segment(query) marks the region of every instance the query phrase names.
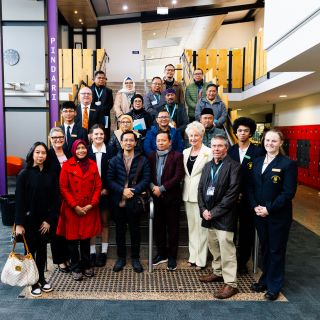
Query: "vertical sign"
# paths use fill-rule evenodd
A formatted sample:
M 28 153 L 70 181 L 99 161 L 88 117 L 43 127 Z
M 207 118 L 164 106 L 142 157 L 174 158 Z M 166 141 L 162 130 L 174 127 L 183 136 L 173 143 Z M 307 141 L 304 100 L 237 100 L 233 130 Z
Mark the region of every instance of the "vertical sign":
M 0 195 L 3 195 L 7 193 L 6 167 L 6 154 L 5 133 L 6 129 L 5 128 L 5 121 L 4 100 L 4 88 L 3 83 L 4 85 L 3 68 L 3 49 L 2 51 L 3 44 L 3 40 L 2 17 L 2 7 L 0 4 Z
M 58 76 L 58 50 L 57 27 L 57 0 L 48 0 L 48 34 L 48 53 L 49 75 L 49 96 L 50 118 L 50 127 L 53 127 L 55 122 L 59 120 L 59 94 L 58 87 L 59 89 Z

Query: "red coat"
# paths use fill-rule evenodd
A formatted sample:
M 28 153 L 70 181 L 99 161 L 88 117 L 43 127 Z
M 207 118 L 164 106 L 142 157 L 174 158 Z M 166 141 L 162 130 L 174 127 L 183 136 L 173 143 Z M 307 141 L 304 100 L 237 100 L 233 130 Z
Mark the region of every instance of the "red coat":
M 90 164 L 87 172 L 83 174 L 82 170 L 73 157 L 72 156 L 62 167 L 60 177 L 60 188 L 62 200 L 61 210 L 58 223 L 57 234 L 63 236 L 68 240 L 87 239 L 101 233 L 101 222 L 99 204 L 100 194 L 102 185 L 96 163 L 89 159 Z M 84 207 L 90 203 L 93 207 L 85 216 L 78 216 L 74 210 L 75 205 L 76 206 Z

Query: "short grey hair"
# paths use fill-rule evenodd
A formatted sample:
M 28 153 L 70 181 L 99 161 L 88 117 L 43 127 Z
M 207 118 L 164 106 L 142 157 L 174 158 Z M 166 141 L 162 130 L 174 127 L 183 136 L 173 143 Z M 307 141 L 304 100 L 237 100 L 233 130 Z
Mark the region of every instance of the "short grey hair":
M 191 131 L 197 131 L 201 137 L 203 137 L 205 132 L 205 128 L 201 123 L 197 121 L 193 121 L 192 123 L 188 124 L 185 131 L 189 138 Z
M 211 145 L 213 141 L 213 140 L 218 139 L 223 140 L 226 147 L 229 148 L 229 142 L 226 136 L 225 136 L 221 134 L 216 134 L 215 136 L 214 134 L 211 140 Z
M 53 127 L 50 131 L 49 135 L 50 139 L 54 133 L 57 132 L 61 133 L 64 137 L 65 134 L 64 131 L 59 127 Z

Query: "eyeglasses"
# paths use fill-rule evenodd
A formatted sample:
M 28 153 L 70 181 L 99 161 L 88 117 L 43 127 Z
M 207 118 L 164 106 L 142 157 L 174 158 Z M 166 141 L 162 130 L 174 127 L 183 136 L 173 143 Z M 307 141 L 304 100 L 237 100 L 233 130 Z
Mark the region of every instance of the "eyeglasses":
M 103 80 L 106 78 L 104 77 L 96 77 L 96 79 Z
M 121 124 L 131 124 L 131 122 L 129 121 L 120 121 Z
M 152 83 L 153 85 L 160 86 L 163 84 L 161 83 Z
M 84 92 L 79 94 L 83 95 L 92 95 L 92 93 L 86 92 Z
M 56 137 L 51 137 L 51 139 L 55 141 L 58 140 L 64 140 L 64 136 L 58 136 Z
M 167 116 L 158 116 L 160 117 L 156 117 L 159 119 L 171 119 Z
M 200 76 L 204 74 L 201 73 L 194 73 L 194 76 Z
M 174 69 L 166 69 L 166 71 L 173 72 L 176 70 Z

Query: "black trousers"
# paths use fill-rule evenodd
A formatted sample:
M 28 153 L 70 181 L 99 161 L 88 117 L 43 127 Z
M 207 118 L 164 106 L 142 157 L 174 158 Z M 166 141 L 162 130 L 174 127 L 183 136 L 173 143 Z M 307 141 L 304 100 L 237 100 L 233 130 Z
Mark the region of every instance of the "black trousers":
M 29 250 L 35 260 L 38 269 L 39 275 L 39 281 L 41 281 L 45 280 L 44 273 L 47 256 L 47 251 L 48 235 L 42 235 L 38 232 L 36 231 L 32 232 L 28 232 L 28 230 L 27 230 L 25 235 L 27 244 L 29 248 Z
M 51 240 L 50 242 L 52 255 L 53 263 L 56 264 L 60 264 L 64 263 L 69 260 L 68 246 L 67 241 L 64 237 L 56 235 L 56 230 L 57 222 L 56 224 L 52 224 L 51 235 Z
M 245 199 L 244 199 L 237 205 L 237 212 L 239 221 L 238 242 L 238 262 L 239 266 L 245 266 L 251 257 L 254 245 L 255 230 L 254 215 L 255 217 L 254 211 L 250 208 Z
M 113 217 L 116 224 L 116 234 L 117 254 L 119 258 L 126 259 L 126 238 L 127 224 L 129 228 L 131 240 L 131 258 L 135 259 L 140 257 L 140 243 L 141 239 L 140 232 L 140 213 L 136 213 L 125 207 L 115 207 Z
M 70 268 L 72 272 L 78 272 L 78 273 L 86 269 L 90 269 L 90 238 L 86 239 L 80 240 L 67 240 L 68 245 L 68 249 L 71 261 L 71 264 Z M 80 253 L 79 250 L 79 245 L 80 247 Z
M 292 221 L 289 217 L 287 220 L 274 220 L 269 217 L 264 218 L 256 216 L 255 221 L 256 226 L 260 242 L 262 255 L 262 270 L 263 272 L 259 280 L 260 284 L 266 285 L 268 290 L 275 294 L 279 293 L 284 283 L 285 265 L 285 257 L 290 227 Z
M 177 258 L 178 245 L 179 235 L 179 222 L 180 204 L 171 204 L 165 203 L 164 199 L 158 198 L 154 198 L 154 208 L 155 212 L 154 221 L 154 228 L 155 240 L 157 248 L 158 254 L 163 257 Z

